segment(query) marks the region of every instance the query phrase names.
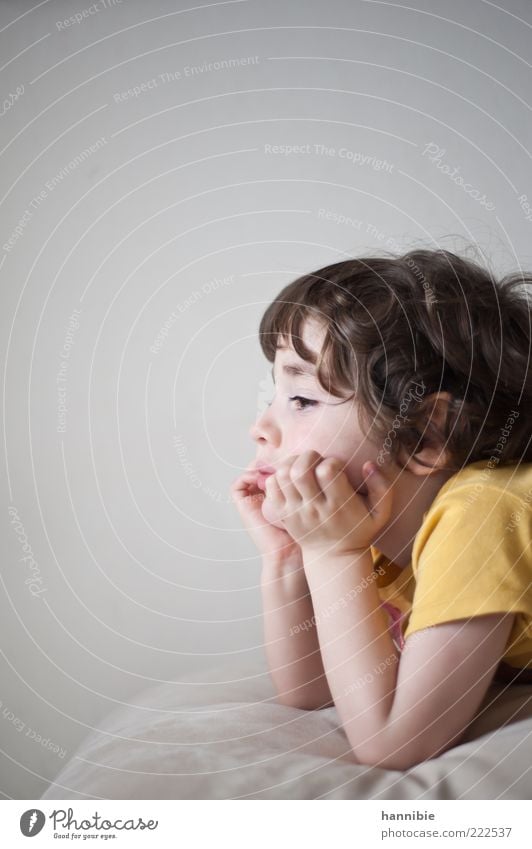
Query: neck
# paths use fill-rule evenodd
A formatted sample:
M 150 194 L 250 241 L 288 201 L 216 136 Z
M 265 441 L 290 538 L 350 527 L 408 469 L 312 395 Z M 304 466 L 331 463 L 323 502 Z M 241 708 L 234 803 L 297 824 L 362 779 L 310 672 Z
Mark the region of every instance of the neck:
M 422 524 L 424 515 L 428 510 L 442 486 L 455 472 L 442 471 L 420 476 L 405 469 L 398 469 L 396 478 L 390 481 L 394 491 L 392 517 L 374 542 L 374 546 L 399 567 L 404 568 L 411 562 L 412 550 L 416 535 Z

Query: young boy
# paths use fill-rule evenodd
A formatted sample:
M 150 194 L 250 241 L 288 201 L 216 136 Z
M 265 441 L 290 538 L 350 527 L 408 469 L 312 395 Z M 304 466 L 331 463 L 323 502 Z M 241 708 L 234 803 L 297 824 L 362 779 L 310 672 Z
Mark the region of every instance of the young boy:
M 231 487 L 241 518 L 263 557 L 262 586 L 266 651 L 279 702 L 308 710 L 335 705 L 357 762 L 402 770 L 455 746 L 473 718 L 493 678 L 522 683 L 532 682 L 532 490 L 530 312 L 524 288 L 532 279 L 515 273 L 496 283 L 485 269 L 450 252 L 417 250 L 396 258 L 368 257 L 339 262 L 302 277 L 285 287 L 264 313 L 259 331 L 262 350 L 273 366 L 275 397 L 251 429 L 258 455 Z

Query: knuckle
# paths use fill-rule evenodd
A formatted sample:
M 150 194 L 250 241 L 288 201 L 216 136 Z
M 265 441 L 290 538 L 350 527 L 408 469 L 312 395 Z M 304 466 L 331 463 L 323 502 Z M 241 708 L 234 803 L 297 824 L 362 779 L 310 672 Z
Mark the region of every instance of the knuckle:
M 293 480 L 298 480 L 302 478 L 306 474 L 307 468 L 306 464 L 298 460 L 292 467 L 290 471 L 290 475 Z
M 314 502 L 310 502 L 307 509 L 309 521 L 311 521 L 312 525 L 316 527 L 320 527 L 322 518 L 320 509 Z
M 330 476 L 336 472 L 338 468 L 338 461 L 334 458 L 327 458 L 319 464 L 317 468 L 317 472 L 322 475 L 326 476 Z

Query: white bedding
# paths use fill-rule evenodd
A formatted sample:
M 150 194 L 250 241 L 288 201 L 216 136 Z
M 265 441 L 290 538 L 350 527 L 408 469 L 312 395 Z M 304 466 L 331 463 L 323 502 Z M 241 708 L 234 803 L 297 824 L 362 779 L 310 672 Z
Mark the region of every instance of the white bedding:
M 359 765 L 351 754 L 335 708 L 308 712 L 275 704 L 273 687 L 265 669 L 224 666 L 189 678 L 189 683 L 165 684 L 142 692 L 129 707 L 115 711 L 88 736 L 42 797 L 46 799 L 370 799 L 523 799 L 532 797 L 532 686 L 492 685 L 462 743 L 442 755 L 402 773 Z

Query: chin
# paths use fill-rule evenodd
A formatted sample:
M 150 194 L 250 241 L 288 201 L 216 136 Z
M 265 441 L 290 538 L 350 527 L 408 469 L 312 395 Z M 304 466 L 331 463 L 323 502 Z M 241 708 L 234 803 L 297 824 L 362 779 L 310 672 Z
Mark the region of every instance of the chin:
M 262 514 L 266 521 L 276 527 L 280 529 L 285 530 L 284 526 L 279 518 L 277 513 L 275 509 L 271 503 L 265 498 L 262 504 Z

